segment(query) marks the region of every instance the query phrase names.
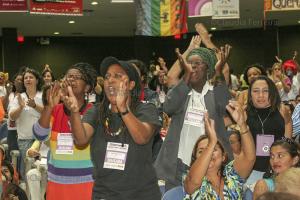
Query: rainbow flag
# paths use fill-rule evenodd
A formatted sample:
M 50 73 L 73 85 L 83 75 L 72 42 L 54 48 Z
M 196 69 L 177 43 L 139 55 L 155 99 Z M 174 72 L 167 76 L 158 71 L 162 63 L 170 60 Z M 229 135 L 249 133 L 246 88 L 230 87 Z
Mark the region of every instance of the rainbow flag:
M 186 33 L 187 31 L 186 3 L 186 0 L 136 0 L 135 2 L 136 6 L 137 26 L 136 35 L 156 36 L 168 36 Z

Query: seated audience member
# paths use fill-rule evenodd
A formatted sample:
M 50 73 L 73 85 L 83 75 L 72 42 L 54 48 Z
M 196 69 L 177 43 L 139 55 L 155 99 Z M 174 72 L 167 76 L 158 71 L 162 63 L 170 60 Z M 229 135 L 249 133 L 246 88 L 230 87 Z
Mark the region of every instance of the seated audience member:
M 30 193 L 30 199 L 33 200 L 42 200 L 45 194 L 47 182 L 47 156 L 49 149 L 49 147 L 43 142 L 36 140 L 31 147 L 31 148 L 28 149 L 27 153 L 27 157 L 35 159 L 35 163 L 36 167 L 32 169 L 29 170 L 26 174 L 28 186 L 28 190 Z
M 13 183 L 10 183 L 7 187 L 6 192 L 5 190 L 2 194 L 2 198 L 0 199 L 7 200 L 28 200 L 28 199 L 25 192 L 22 188 L 17 185 Z
M 9 161 L 5 160 L 3 161 L 2 162 L 1 169 L 2 181 L 1 179 L 2 184 L 1 185 L 1 190 L 3 196 L 8 190 L 8 186 L 13 183 L 14 183 L 18 182 L 14 179 L 14 169 Z
M 201 136 L 196 143 L 193 150 L 191 167 L 187 176 L 184 182 L 185 191 L 189 194 L 183 199 L 186 200 L 215 199 L 242 199 L 242 187 L 245 180 L 249 175 L 255 162 L 255 148 L 252 136 L 246 123 L 243 112 L 240 105 L 236 102 L 230 102 L 226 107 L 235 121 L 241 128 L 241 150 L 239 154 L 235 156 L 234 160 L 226 164 L 226 153 L 223 146 L 218 139 L 214 126 L 214 122 L 208 118 L 207 113 L 205 116 L 206 135 Z
M 2 169 L 2 172 L 5 171 L 5 174 L 3 174 L 2 179 L 2 181 L 5 181 L 17 183 L 19 182 L 19 178 L 18 174 L 16 170 L 10 162 L 6 156 L 6 152 L 4 147 L 1 144 L 0 146 L 0 165 Z
M 13 182 L 14 176 L 14 170 L 10 162 L 6 160 L 2 161 L 1 169 L 2 173 L 2 182 L 6 181 L 10 183 Z
M 300 197 L 296 196 L 295 195 L 283 192 L 268 192 L 266 193 L 265 193 L 257 198 L 257 200 L 300 200 Z
M 300 169 L 298 164 L 298 168 L 296 168 L 294 167 L 287 170 L 281 174 L 276 177 L 275 182 L 276 187 L 275 191 L 278 192 L 286 192 L 297 196 L 300 197 Z
M 263 179 L 258 180 L 255 186 L 254 190 L 253 199 L 255 200 L 257 197 L 266 192 L 273 192 L 275 189 L 275 179 L 276 177 L 292 167 L 297 166 L 299 166 L 300 161 L 299 163 L 300 158 L 299 153 L 299 147 L 294 141 L 290 139 L 284 138 L 285 139 L 275 141 L 272 145 L 270 149 L 270 157 L 269 161 L 271 169 L 271 173 L 268 173 L 264 176 L 268 177 Z

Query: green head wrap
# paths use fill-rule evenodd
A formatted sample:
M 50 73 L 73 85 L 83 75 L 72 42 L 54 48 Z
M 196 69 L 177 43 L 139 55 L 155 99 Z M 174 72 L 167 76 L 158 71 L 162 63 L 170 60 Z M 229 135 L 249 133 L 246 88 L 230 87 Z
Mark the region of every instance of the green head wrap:
M 210 49 L 201 47 L 200 47 L 192 50 L 187 56 L 187 58 L 188 58 L 193 55 L 197 55 L 200 56 L 203 61 L 203 62 L 207 64 L 210 76 L 212 76 L 213 73 L 215 69 L 215 66 L 217 62 L 217 58 L 214 51 Z

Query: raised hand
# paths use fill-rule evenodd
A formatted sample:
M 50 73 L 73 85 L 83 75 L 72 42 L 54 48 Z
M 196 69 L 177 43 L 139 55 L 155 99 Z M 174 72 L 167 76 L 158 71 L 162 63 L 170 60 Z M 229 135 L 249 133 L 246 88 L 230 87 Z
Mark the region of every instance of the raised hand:
M 177 55 L 180 66 L 185 72 L 185 73 L 183 78 L 188 85 L 190 78 L 190 77 L 192 73 L 193 69 L 192 70 L 192 65 L 187 63 L 180 52 L 178 48 L 176 48 L 175 51 Z
M 196 35 L 194 36 L 193 36 L 191 40 L 188 48 L 191 50 L 196 49 L 194 48 L 199 48 L 201 44 L 201 39 L 200 35 Z
M 203 41 L 209 41 L 212 39 L 209 39 L 213 36 L 210 34 L 209 33 L 205 27 L 202 23 L 196 23 L 195 26 L 195 28 L 197 32 L 200 36 Z
M 281 59 L 277 56 L 275 56 L 275 60 L 276 58 L 277 62 L 282 63 L 283 62 L 282 59 Z
M 224 66 L 227 61 L 230 54 L 230 51 L 232 47 L 230 45 L 226 44 L 225 47 L 220 47 L 220 51 L 217 52 L 217 58 L 218 60 L 215 66 L 215 70 L 217 75 L 220 75 L 222 72 L 222 70 Z
M 125 112 L 125 111 L 127 108 L 127 104 L 129 92 L 129 80 L 127 76 L 123 75 L 123 77 L 121 79 L 119 87 L 117 92 L 116 101 L 117 108 L 119 112 Z
M 206 133 L 208 136 L 209 142 L 212 143 L 210 142 L 216 143 L 218 139 L 217 138 L 217 133 L 216 135 L 214 120 L 210 119 L 207 113 L 205 113 L 204 117 L 205 127 Z
M 62 99 L 64 104 L 68 109 L 69 110 L 73 113 L 79 112 L 80 108 L 79 107 L 78 102 L 74 94 L 71 86 L 69 85 L 67 86 L 66 87 L 67 94 L 64 95 L 63 94 L 61 99 Z
M 20 93 L 18 93 L 17 96 L 18 101 L 19 105 L 23 108 L 26 106 L 25 102 Z
M 245 125 L 245 120 L 246 116 L 245 111 L 240 104 L 236 101 L 230 100 L 228 104 L 227 106 L 226 104 L 226 108 L 227 110 L 230 114 L 235 122 L 241 127 L 243 125 Z
M 60 83 L 57 81 L 55 81 L 51 86 L 49 90 L 47 90 L 47 98 L 48 106 L 52 108 L 60 102 L 62 94 L 62 90 L 60 86 Z

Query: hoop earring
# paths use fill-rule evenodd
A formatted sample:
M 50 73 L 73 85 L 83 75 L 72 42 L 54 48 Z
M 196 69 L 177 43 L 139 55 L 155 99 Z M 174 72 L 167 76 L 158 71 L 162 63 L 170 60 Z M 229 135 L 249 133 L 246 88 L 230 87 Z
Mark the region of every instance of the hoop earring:
M 85 101 L 88 102 L 89 98 L 89 96 L 87 92 L 86 92 L 84 96 Z

